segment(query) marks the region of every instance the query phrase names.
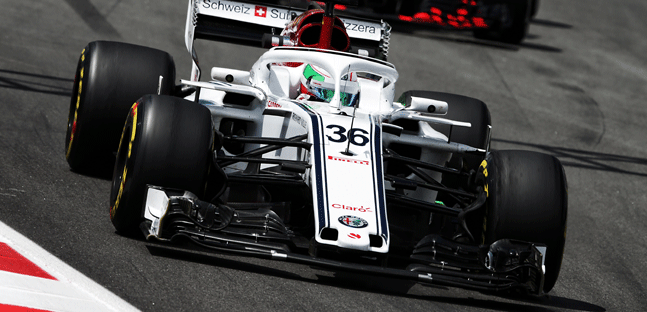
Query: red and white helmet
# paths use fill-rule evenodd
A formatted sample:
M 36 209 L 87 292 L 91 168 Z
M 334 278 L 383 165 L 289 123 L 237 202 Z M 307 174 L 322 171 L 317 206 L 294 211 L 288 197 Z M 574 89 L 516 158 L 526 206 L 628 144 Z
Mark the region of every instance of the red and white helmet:
M 320 39 L 322 27 L 324 19 L 324 10 L 318 9 L 313 9 L 303 13 L 290 22 L 285 28 L 280 36 L 288 37 L 293 46 L 317 48 L 320 48 Z M 334 50 L 346 52 L 350 50 L 350 39 L 348 35 L 344 24 L 341 19 L 335 16 L 334 19 L 334 24 L 330 41 L 330 48 Z

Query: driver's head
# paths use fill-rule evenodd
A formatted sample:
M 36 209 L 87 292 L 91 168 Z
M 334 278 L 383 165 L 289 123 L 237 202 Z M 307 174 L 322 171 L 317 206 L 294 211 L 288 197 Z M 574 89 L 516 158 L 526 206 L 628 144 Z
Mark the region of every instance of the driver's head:
M 303 94 L 308 94 L 311 98 L 329 103 L 331 102 L 335 94 L 335 81 L 329 74 L 322 69 L 314 65 L 307 64 L 304 69 L 302 76 L 300 77 L 301 81 L 300 92 Z M 354 73 L 343 75 L 340 88 L 340 101 L 342 106 L 353 107 L 359 102 L 359 85 L 356 77 Z

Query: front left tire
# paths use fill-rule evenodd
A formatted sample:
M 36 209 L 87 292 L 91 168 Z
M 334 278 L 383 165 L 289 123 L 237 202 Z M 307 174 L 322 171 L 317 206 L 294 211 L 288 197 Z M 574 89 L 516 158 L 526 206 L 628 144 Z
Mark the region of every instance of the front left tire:
M 152 185 L 189 191 L 199 197 L 204 195 L 213 153 L 213 130 L 210 111 L 205 107 L 196 103 L 169 96 L 146 95 L 133 105 L 125 123 L 114 168 L 110 199 L 110 218 L 116 230 L 124 234 L 136 233 L 142 220 L 144 199 L 148 185 Z

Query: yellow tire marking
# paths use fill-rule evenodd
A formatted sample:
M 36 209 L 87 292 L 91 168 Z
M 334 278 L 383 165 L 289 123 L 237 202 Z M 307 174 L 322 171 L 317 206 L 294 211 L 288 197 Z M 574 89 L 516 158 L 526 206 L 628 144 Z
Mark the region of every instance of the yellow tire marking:
M 484 159 L 480 165 L 483 169 L 483 171 L 484 177 L 488 177 L 487 165 L 487 161 L 485 160 Z
M 488 212 L 487 203 L 486 206 L 485 216 L 483 219 L 482 243 L 483 244 L 485 244 L 486 233 L 487 229 L 487 216 Z M 480 168 L 483 168 L 482 172 L 485 178 L 489 177 L 488 176 L 487 166 L 488 164 L 486 160 L 484 159 L 480 165 Z M 488 183 L 485 183 L 483 187 L 486 194 L 486 197 L 489 197 Z
M 74 129 L 77 123 L 78 111 L 80 104 L 81 95 L 82 89 L 82 82 L 84 74 L 84 68 L 82 65 L 80 72 L 79 79 L 79 83 L 77 95 L 76 107 L 75 107 L 73 123 L 72 122 L 73 131 L 71 131 L 70 141 L 69 142 L 66 153 L 66 159 L 69 159 L 70 151 L 71 153 L 71 148 L 74 138 Z M 85 49 L 83 49 L 81 57 L 81 62 L 83 63 L 85 59 Z M 69 119 L 68 122 L 69 124 Z
M 131 135 L 128 147 L 128 153 L 125 162 L 119 189 L 117 197 L 114 206 L 110 207 L 110 215 L 111 219 L 114 218 L 116 212 L 119 206 L 120 200 L 122 196 L 125 185 L 127 173 L 128 166 L 128 162 L 131 156 L 132 148 L 133 143 L 136 135 L 137 117 L 137 108 L 139 103 L 135 102 L 131 109 L 131 113 L 133 118 Z M 118 155 L 122 147 L 121 144 L 123 137 L 125 133 L 122 131 L 122 140 L 120 140 L 120 145 L 118 151 Z

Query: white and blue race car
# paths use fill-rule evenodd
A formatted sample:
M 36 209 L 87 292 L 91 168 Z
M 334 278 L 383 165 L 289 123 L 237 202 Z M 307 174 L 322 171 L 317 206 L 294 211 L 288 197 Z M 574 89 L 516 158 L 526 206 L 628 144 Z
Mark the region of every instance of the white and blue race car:
M 556 157 L 528 151 L 495 151 L 489 149 L 491 124 L 488 108 L 482 101 L 459 95 L 429 91 L 408 91 L 395 100 L 396 68 L 387 62 L 389 30 L 387 23 L 355 19 L 341 19 L 334 15 L 334 3 L 351 5 L 353 1 L 328 1 L 323 9 L 315 5 L 307 11 L 248 2 L 189 0 L 185 41 L 194 61 L 190 78 L 175 85 L 175 66 L 170 55 L 159 50 L 117 42 L 95 41 L 83 50 L 77 68 L 66 139 L 66 158 L 73 171 L 99 175 L 113 171 L 109 216 L 119 234 L 141 233 L 158 244 L 209 250 L 304 263 L 331 269 L 354 271 L 484 291 L 518 291 L 538 295 L 550 291 L 558 279 L 564 247 L 567 212 L 567 186 L 563 169 Z M 198 38 L 270 47 L 248 71 L 213 67 L 210 81 L 201 81 L 201 71 L 193 43 Z

